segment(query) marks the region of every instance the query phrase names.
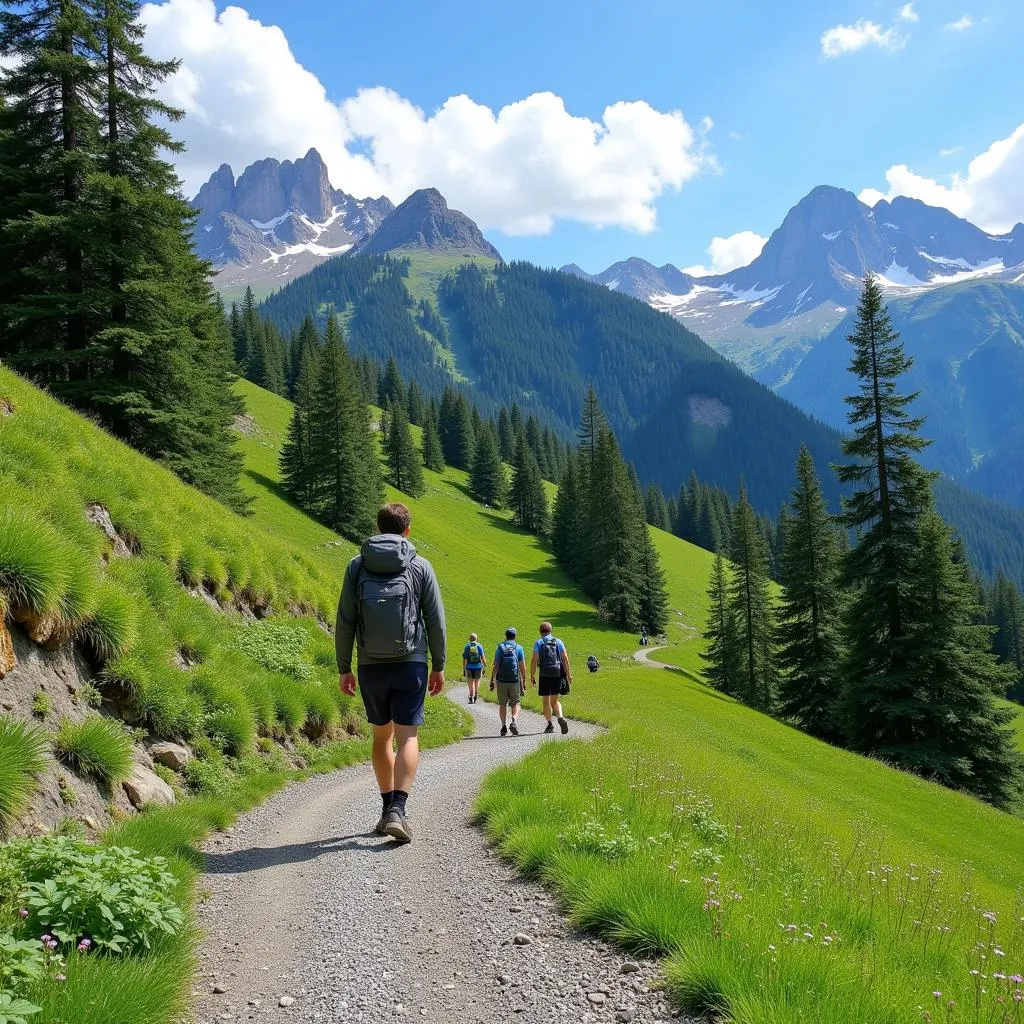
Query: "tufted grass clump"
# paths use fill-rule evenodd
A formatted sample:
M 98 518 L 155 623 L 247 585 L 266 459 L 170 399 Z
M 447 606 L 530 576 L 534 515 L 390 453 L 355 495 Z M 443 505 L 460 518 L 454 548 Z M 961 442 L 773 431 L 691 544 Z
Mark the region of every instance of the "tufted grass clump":
M 36 788 L 36 777 L 46 766 L 46 741 L 44 732 L 37 727 L 4 714 L 0 714 L 0 835 L 5 834 L 18 816 L 26 807 Z
M 95 609 L 81 631 L 83 640 L 90 646 L 101 663 L 112 661 L 129 651 L 135 644 L 138 632 L 138 616 L 136 602 L 131 594 L 127 593 L 110 581 L 105 581 L 100 588 Z
M 62 721 L 52 741 L 54 753 L 62 761 L 82 774 L 89 775 L 111 786 L 126 779 L 131 772 L 133 761 L 133 744 L 131 736 L 119 722 L 91 712 L 87 717 L 77 723 L 66 719 Z
M 70 552 L 57 533 L 46 524 L 26 511 L 14 508 L 0 509 L 0 592 L 8 606 L 22 607 L 39 614 L 58 610 L 68 584 Z

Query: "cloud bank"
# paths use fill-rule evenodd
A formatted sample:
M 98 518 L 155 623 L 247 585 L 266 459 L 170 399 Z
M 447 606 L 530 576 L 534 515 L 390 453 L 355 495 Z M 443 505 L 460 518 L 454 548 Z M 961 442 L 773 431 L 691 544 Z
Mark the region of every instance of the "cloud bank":
M 834 58 L 869 47 L 893 50 L 901 49 L 905 41 L 895 28 L 883 29 L 877 22 L 862 19 L 851 25 L 837 25 L 823 32 L 820 41 L 822 55 L 827 58 Z M 902 20 L 916 20 L 917 16 L 911 5 L 907 5 L 900 13 Z
M 453 97 L 428 114 L 389 88 L 367 88 L 336 103 L 316 76 L 297 61 L 282 30 L 263 24 L 235 5 L 217 13 L 213 0 L 167 0 L 142 7 L 148 48 L 156 57 L 180 57 L 183 66 L 165 85 L 163 97 L 187 112 L 176 131 L 189 148 L 176 165 L 191 195 L 221 162 L 230 163 L 236 172 L 260 157 L 295 158 L 312 146 L 320 150 L 335 186 L 358 196 L 386 194 L 398 203 L 419 186 L 436 185 L 451 203 L 486 227 L 514 234 L 544 234 L 560 219 L 647 232 L 656 226 L 656 200 L 714 165 L 704 141 L 711 121 L 692 127 L 679 111 L 658 111 L 645 102 L 621 101 L 606 107 L 599 121 L 571 114 L 557 95 L 539 92 L 495 111 L 463 95 Z
M 890 167 L 885 176 L 889 187 L 887 192 L 869 188 L 860 193 L 861 200 L 871 206 L 880 199 L 901 195 L 919 199 L 931 205 L 944 207 L 989 231 L 1001 233 L 1010 230 L 1017 222 L 1024 221 L 1024 124 L 1020 124 L 1007 138 L 996 141 L 986 150 L 971 160 L 965 173 L 954 174 L 949 185 L 915 172 L 904 163 Z
M 699 265 L 683 268 L 683 272 L 695 276 L 701 276 L 724 273 L 748 265 L 759 255 L 768 239 L 747 229 L 727 237 L 715 236 L 705 250 L 710 258 L 710 265 Z

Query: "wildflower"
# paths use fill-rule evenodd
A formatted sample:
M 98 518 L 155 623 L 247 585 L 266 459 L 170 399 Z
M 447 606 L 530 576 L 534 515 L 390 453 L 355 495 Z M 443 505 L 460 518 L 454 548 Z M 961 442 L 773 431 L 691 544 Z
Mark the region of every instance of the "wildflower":
M 23 920 L 27 918 L 30 912 L 25 908 L 20 908 L 18 912 L 20 918 Z
M 971 969 L 969 973 L 970 973 L 971 976 L 979 976 L 980 974 L 979 970 L 975 969 Z
M 85 952 L 90 949 L 92 944 L 90 938 L 83 938 L 79 943 L 77 948 L 79 952 Z
M 67 980 L 65 975 L 63 973 L 59 973 L 55 975 L 54 980 L 57 982 L 64 982 Z
M 812 933 L 808 931 L 804 931 L 802 936 L 808 939 L 813 939 L 814 937 L 813 933 Z
M 768 946 L 768 950 L 773 952 L 776 951 L 777 947 L 773 944 L 769 944 Z
M 1001 957 L 1005 956 L 1004 951 L 998 947 L 994 947 L 993 950 L 994 955 Z
M 40 938 L 40 942 L 45 945 L 49 943 L 52 939 L 52 936 L 48 933 L 44 933 Z
M 936 1000 L 940 999 L 942 995 L 941 991 L 933 991 L 933 996 Z
M 786 932 L 791 934 L 795 934 L 798 929 L 796 924 L 789 924 L 784 927 Z
M 1024 991 L 1019 989 L 1015 989 L 1013 993 L 1013 998 L 1015 1002 L 1019 1003 L 1024 1001 Z
M 1006 975 L 1000 972 L 994 972 L 992 976 L 993 979 L 1002 980 L 1006 980 Z
M 984 920 L 991 924 L 996 924 L 996 917 L 995 913 L 991 912 L 984 912 L 982 915 Z
M 1017 984 L 1024 984 L 1024 976 L 1018 974 L 1010 976 L 1010 980 Z
M 715 910 L 720 909 L 721 904 L 719 900 L 713 898 L 709 898 L 704 905 L 704 910 Z

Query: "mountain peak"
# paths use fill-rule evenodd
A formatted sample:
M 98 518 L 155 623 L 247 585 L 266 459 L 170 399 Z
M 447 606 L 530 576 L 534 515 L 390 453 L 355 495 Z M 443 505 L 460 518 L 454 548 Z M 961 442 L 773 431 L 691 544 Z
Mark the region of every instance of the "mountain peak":
M 483 236 L 478 227 L 469 217 L 459 211 L 451 209 L 443 195 L 434 186 L 416 190 L 407 198 L 383 221 L 375 232 L 359 244 L 356 251 L 366 253 L 381 253 L 404 248 L 416 248 L 434 251 L 481 255 L 500 260 L 500 254 Z

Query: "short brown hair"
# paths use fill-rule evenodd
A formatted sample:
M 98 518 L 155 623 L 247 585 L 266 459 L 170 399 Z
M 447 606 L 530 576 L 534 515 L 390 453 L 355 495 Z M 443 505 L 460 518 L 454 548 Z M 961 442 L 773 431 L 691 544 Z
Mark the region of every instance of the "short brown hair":
M 411 520 L 411 513 L 407 506 L 400 502 L 395 502 L 384 505 L 379 511 L 377 518 L 378 531 L 384 534 L 404 534 L 406 530 L 410 528 Z
M 541 623 L 539 628 L 541 634 L 546 635 L 552 633 L 552 626 L 550 622 L 545 621 Z

